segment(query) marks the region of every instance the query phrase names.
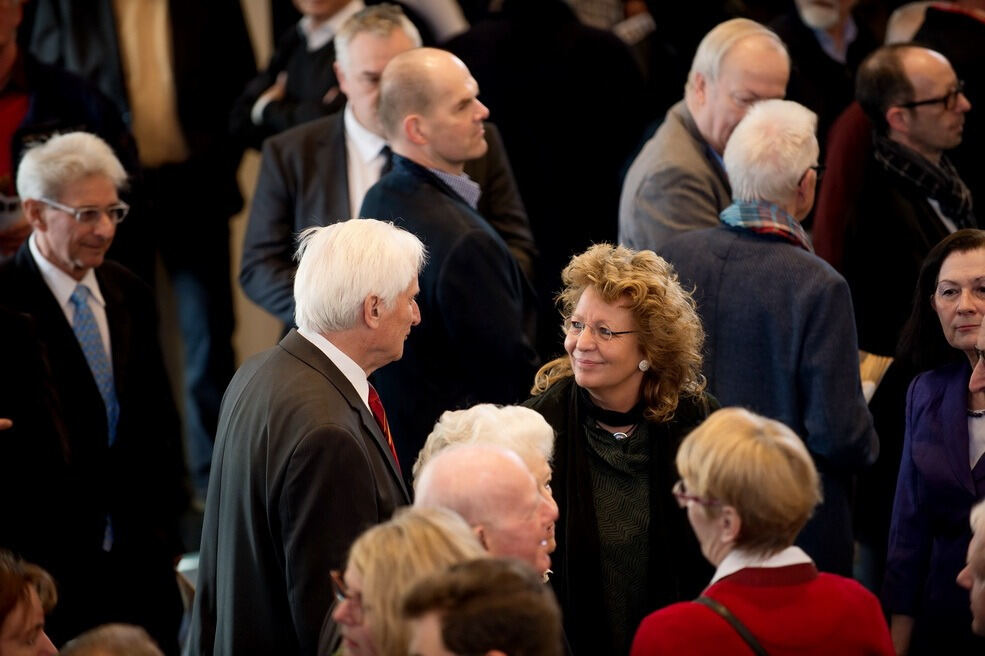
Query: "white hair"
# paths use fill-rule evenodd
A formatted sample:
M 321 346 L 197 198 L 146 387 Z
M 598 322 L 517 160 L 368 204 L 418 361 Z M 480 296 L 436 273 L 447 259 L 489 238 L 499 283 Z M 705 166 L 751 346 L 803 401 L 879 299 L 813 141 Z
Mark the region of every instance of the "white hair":
M 539 412 L 522 406 L 497 406 L 493 404 L 479 404 L 465 410 L 446 411 L 441 415 L 420 452 L 412 470 L 416 481 L 421 470 L 427 462 L 439 452 L 453 444 L 483 444 L 511 449 L 525 461 L 533 454 L 543 457 L 548 463 L 553 458 L 555 432 Z
M 506 448 L 481 444 L 456 444 L 442 450 L 429 460 L 420 471 L 415 492 L 414 507 L 442 507 L 455 511 L 474 527 L 486 523 L 497 524 L 501 518 L 513 512 L 517 495 L 523 495 L 522 485 L 527 482 L 534 490 L 537 484 L 518 454 Z
M 744 18 L 736 18 L 722 22 L 707 33 L 699 44 L 694 57 L 688 77 L 688 86 L 692 85 L 696 74 L 701 74 L 707 82 L 713 82 L 717 80 L 722 64 L 730 49 L 740 41 L 750 37 L 758 36 L 768 38 L 789 63 L 789 55 L 785 46 L 779 36 L 770 29 L 755 21 Z
M 110 179 L 118 190 L 124 188 L 127 181 L 127 173 L 107 143 L 95 135 L 84 132 L 72 132 L 53 136 L 43 143 L 32 147 L 25 153 L 18 167 L 16 185 L 20 199 L 58 199 L 66 186 L 93 175 L 103 175 Z
M 982 534 L 983 538 L 985 538 L 985 500 L 984 500 L 977 503 L 971 510 L 969 520 L 972 531 L 976 534 Z
M 795 102 L 771 98 L 754 104 L 735 128 L 726 146 L 723 157 L 734 199 L 745 201 L 762 201 L 785 203 L 790 200 L 807 169 L 816 164 L 819 152 L 816 135 L 817 117 L 815 113 Z
M 423 44 L 419 31 L 398 6 L 387 3 L 382 3 L 377 5 L 371 5 L 358 12 L 345 21 L 334 38 L 336 60 L 341 68 L 349 75 L 356 75 L 355 71 L 350 71 L 349 47 L 353 39 L 358 35 L 364 33 L 370 33 L 381 38 L 387 38 L 397 29 L 402 30 L 412 43 L 414 47 L 419 47 Z
M 422 269 L 426 257 L 424 246 L 416 236 L 387 222 L 370 219 L 353 219 L 323 227 L 309 228 L 300 234 L 297 255 L 299 262 L 294 284 L 295 316 L 298 327 L 321 334 L 350 329 L 358 324 L 365 298 L 377 294 L 387 308 L 392 307 L 398 296 L 407 289 Z

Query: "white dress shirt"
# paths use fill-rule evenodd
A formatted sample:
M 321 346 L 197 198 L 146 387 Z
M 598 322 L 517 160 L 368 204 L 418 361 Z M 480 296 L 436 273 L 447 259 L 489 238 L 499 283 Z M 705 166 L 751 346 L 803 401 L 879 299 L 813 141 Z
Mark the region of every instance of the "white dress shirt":
M 382 137 L 372 132 L 358 122 L 350 105 L 346 104 L 343 115 L 347 160 L 347 174 L 350 205 L 350 217 L 324 217 L 333 220 L 359 218 L 359 211 L 366 192 L 380 179 L 385 159 L 381 152 L 386 143 Z
M 369 403 L 369 384 L 365 372 L 359 365 L 322 335 L 302 328 L 297 328 L 298 333 L 314 345 L 325 354 L 347 379 L 353 387 L 367 408 L 372 413 Z
M 69 300 L 77 285 L 82 284 L 89 289 L 88 304 L 94 316 L 109 363 L 112 368 L 112 355 L 110 337 L 104 299 L 102 295 L 93 269 L 89 269 L 79 282 L 60 269 L 42 255 L 36 244 L 36 233 L 32 233 L 29 239 L 29 250 L 44 280 L 63 312 L 69 325 L 73 324 L 75 311 L 74 304 Z

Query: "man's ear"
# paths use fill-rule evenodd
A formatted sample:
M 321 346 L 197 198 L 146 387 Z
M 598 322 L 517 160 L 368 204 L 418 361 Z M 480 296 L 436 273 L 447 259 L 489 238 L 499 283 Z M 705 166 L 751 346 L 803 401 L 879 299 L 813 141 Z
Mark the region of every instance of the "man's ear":
M 908 133 L 909 125 L 909 116 L 906 109 L 898 106 L 894 106 L 886 109 L 885 117 L 890 129 L 899 132 Z
M 695 71 L 691 84 L 692 89 L 695 98 L 699 105 L 704 105 L 706 101 L 707 91 L 707 81 L 703 74 Z
M 473 533 L 475 534 L 482 547 L 488 552 L 488 545 L 486 540 L 484 527 L 480 524 L 473 527 L 472 528 Z
M 418 114 L 408 114 L 403 121 L 403 128 L 405 137 L 414 145 L 423 146 L 430 142 L 427 133 L 427 128 L 423 121 L 423 117 Z
M 371 294 L 364 299 L 363 306 L 363 319 L 365 324 L 369 327 L 374 329 L 378 327 L 383 313 L 383 304 L 382 300 L 379 296 Z
M 332 63 L 334 73 L 338 81 L 338 85 L 342 92 L 347 94 L 347 80 L 344 71 L 337 60 Z
M 43 211 L 45 205 L 41 201 L 34 199 L 25 199 L 22 203 L 23 213 L 28 222 L 34 229 L 43 231 L 47 229 Z

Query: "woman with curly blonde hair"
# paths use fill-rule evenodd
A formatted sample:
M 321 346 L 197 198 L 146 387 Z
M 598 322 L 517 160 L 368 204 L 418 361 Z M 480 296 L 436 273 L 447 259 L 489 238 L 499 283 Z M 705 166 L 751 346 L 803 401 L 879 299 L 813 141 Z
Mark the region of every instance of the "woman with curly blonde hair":
M 679 442 L 718 405 L 704 390 L 701 352 L 704 335 L 691 295 L 681 287 L 671 265 L 653 253 L 600 243 L 572 259 L 561 275 L 565 287 L 559 297 L 564 324 L 566 355 L 548 363 L 537 373 L 531 399 L 524 404 L 540 412 L 556 431 L 553 491 L 561 513 L 556 525 L 557 548 L 552 558 L 552 581 L 563 611 L 566 633 L 575 653 L 627 653 L 638 621 L 654 609 L 697 594 L 710 575 L 687 523 L 667 491 L 677 478 L 674 461 Z

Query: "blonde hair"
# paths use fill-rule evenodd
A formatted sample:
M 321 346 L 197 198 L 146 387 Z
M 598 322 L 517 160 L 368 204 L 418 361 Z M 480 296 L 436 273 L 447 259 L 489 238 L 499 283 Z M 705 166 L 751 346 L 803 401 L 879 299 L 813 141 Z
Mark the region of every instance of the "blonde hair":
M 646 406 L 644 417 L 653 422 L 669 421 L 673 416 L 681 396 L 698 396 L 705 387 L 705 378 L 701 373 L 704 332 L 691 295 L 681 287 L 673 267 L 650 250 L 639 251 L 604 243 L 592 246 L 586 252 L 574 257 L 561 274 L 565 287 L 558 297 L 563 318 L 568 320 L 586 288 L 592 287 L 607 304 L 625 303 L 633 315 L 638 329 L 639 344 L 651 366 L 643 375 L 641 396 Z M 546 364 L 537 372 L 531 393 L 538 396 L 560 380 L 573 375 L 570 358 L 563 356 Z
M 488 556 L 466 521 L 457 514 L 444 508 L 405 508 L 397 512 L 391 520 L 367 530 L 352 544 L 346 568 L 354 568 L 363 580 L 362 598 L 365 607 L 373 612 L 370 628 L 378 653 L 382 656 L 406 656 L 409 632 L 401 611 L 404 596 L 418 581 L 455 563 Z
M 442 414 L 429 435 L 412 468 L 415 485 L 422 468 L 436 453 L 454 444 L 484 444 L 504 447 L 513 451 L 526 462 L 533 456 L 542 456 L 549 464 L 552 458 L 555 438 L 554 431 L 540 413 L 522 406 L 497 406 L 493 404 L 479 404 L 465 410 L 446 411 Z
M 810 455 L 800 438 L 784 424 L 739 408 L 724 408 L 715 412 L 684 439 L 677 453 L 676 462 L 680 477 L 685 482 L 688 492 L 735 508 L 742 521 L 736 546 L 750 551 L 770 554 L 790 546 L 821 499 L 819 476 Z M 714 514 L 718 510 L 713 506 L 706 506 L 706 511 Z

